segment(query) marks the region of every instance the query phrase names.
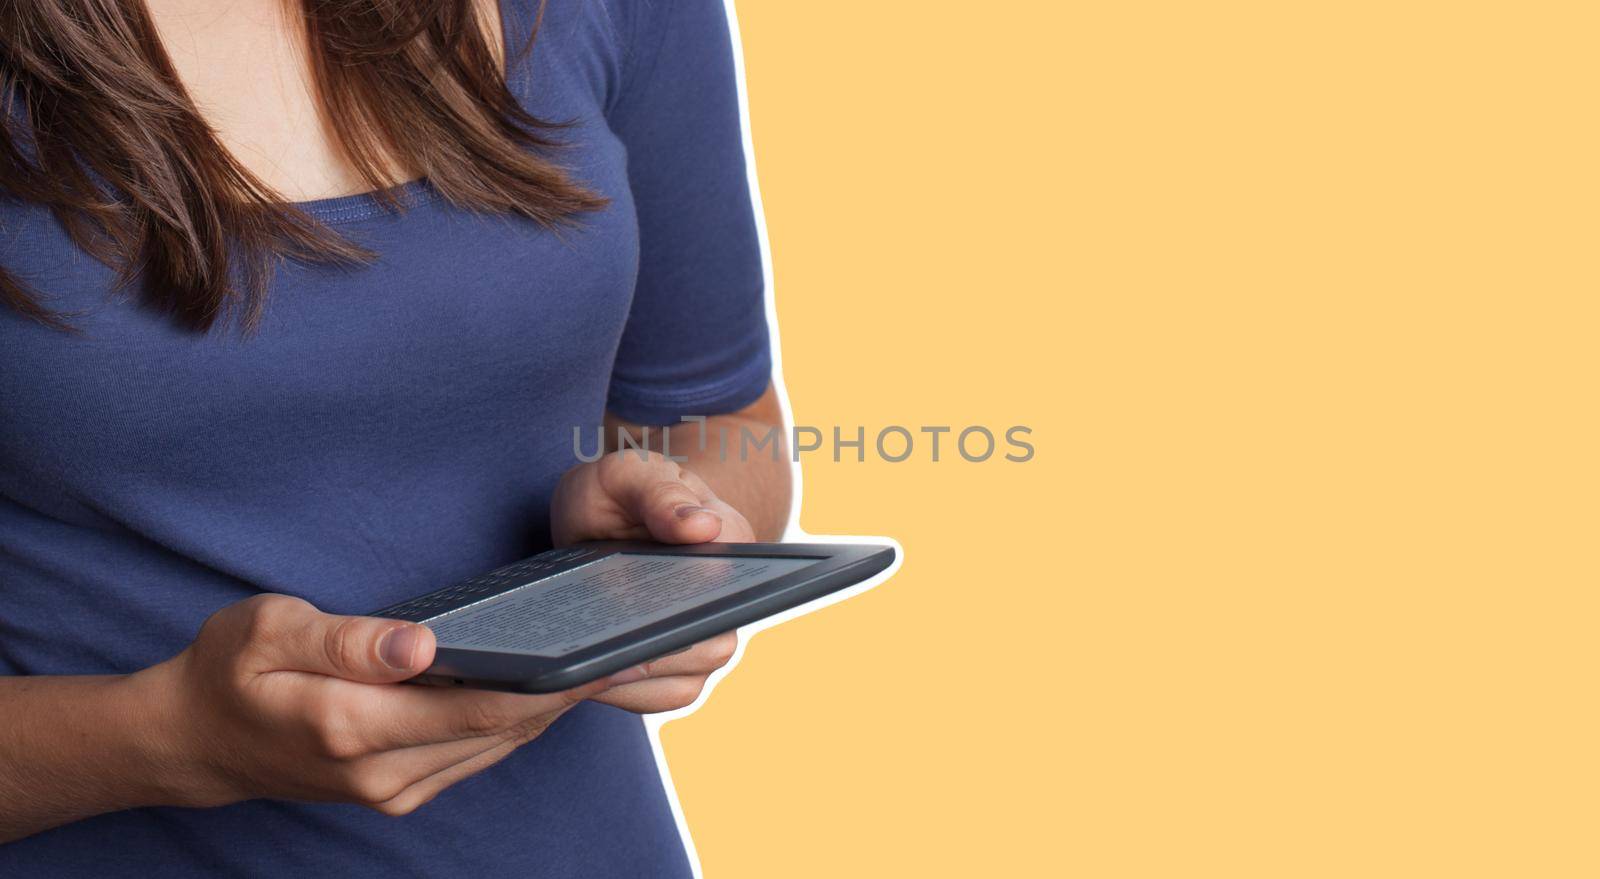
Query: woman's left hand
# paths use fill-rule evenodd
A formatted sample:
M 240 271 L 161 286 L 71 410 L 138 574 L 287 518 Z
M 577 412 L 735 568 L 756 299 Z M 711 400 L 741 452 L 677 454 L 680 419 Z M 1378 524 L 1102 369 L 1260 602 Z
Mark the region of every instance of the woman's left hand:
M 552 538 L 557 547 L 588 540 L 649 539 L 665 543 L 754 542 L 754 530 L 742 514 L 716 496 L 702 478 L 660 454 L 629 451 L 607 453 L 597 461 L 576 466 L 564 475 L 552 500 Z M 593 700 L 639 713 L 653 713 L 685 707 L 697 700 L 711 674 L 731 660 L 737 648 L 737 634 L 728 632 L 683 651 L 643 664 L 647 679 L 611 688 Z

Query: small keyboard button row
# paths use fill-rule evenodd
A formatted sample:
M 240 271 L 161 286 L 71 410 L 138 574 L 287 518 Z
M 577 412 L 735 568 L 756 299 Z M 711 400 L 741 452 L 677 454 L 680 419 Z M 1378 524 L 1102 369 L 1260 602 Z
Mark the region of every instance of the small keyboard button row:
M 591 550 L 579 548 L 564 548 L 549 551 L 446 588 L 385 609 L 381 616 L 405 619 L 423 619 L 438 615 L 439 609 L 458 604 L 464 599 L 475 598 L 524 584 L 541 576 L 560 564 L 580 559 L 591 554 Z

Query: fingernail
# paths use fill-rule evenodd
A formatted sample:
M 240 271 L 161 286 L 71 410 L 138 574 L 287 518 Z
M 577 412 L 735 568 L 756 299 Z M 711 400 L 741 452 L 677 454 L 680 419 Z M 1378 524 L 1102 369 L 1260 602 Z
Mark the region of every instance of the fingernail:
M 608 686 L 619 686 L 643 680 L 649 676 L 648 672 L 643 665 L 637 665 L 611 676 L 607 680 Z
M 699 513 L 709 513 L 716 515 L 715 511 L 703 506 L 688 504 L 684 504 L 675 508 L 675 514 L 680 518 L 688 518 Z
M 389 630 L 380 638 L 379 654 L 383 662 L 390 667 L 397 670 L 409 670 L 419 641 L 418 627 L 414 625 L 406 625 Z

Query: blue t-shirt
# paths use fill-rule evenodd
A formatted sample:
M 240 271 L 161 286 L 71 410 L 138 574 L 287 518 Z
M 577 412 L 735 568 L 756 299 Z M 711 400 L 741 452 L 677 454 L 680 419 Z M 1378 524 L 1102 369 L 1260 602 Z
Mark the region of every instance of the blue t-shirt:
M 758 243 L 743 156 L 730 35 L 721 0 L 552 0 L 533 48 L 508 74 L 517 97 L 540 119 L 572 121 L 556 159 L 611 204 L 557 235 L 524 220 L 455 209 L 422 182 L 406 187 L 408 211 L 389 214 L 367 195 L 310 202 L 305 210 L 376 252 L 376 263 L 355 270 L 286 263 L 278 270 L 259 332 L 196 334 L 114 292 L 113 272 L 72 246 L 50 213 L 34 205 L 0 201 L 0 261 L 74 318 L 76 336 L 45 328 L 0 307 L 0 674 L 43 675 L 132 672 L 180 652 L 214 610 L 263 591 L 297 595 L 332 613 L 362 613 L 532 554 L 549 546 L 548 507 L 557 478 L 574 463 L 572 427 L 584 425 L 586 450 L 606 409 L 645 424 L 731 411 L 753 402 L 769 384 L 770 364 Z M 567 713 L 542 737 L 405 818 L 386 817 L 358 806 L 257 800 L 214 809 L 150 808 L 106 814 L 0 846 L 0 876 L 51 876 L 632 877 L 689 875 L 688 864 L 640 717 L 589 702 Z M 518 47 L 531 30 L 534 0 L 502 3 L 508 42 Z

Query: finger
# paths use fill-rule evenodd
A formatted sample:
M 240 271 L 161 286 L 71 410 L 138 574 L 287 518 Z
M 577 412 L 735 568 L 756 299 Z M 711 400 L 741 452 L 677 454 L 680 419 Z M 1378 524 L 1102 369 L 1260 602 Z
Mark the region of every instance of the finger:
M 714 508 L 698 502 L 679 501 L 675 499 L 667 503 L 653 503 L 643 514 L 646 525 L 652 537 L 664 543 L 679 543 L 686 544 L 710 542 L 716 540 L 723 528 L 723 518 Z
M 720 499 L 716 499 L 706 504 L 718 514 L 722 522 L 722 526 L 715 540 L 726 543 L 746 543 L 757 542 L 753 527 L 745 517 L 730 505 Z
M 282 595 L 261 595 L 235 605 L 237 632 L 258 671 L 295 670 L 366 683 L 391 683 L 411 678 L 432 664 L 436 644 L 431 630 L 413 623 L 369 617 L 333 615 L 321 612 L 304 600 Z
M 553 712 L 537 716 L 510 728 L 494 734 L 452 741 L 401 748 L 369 755 L 350 763 L 351 779 L 365 782 L 364 786 L 380 795 L 368 799 L 377 803 L 400 798 L 404 791 L 478 758 L 491 751 L 513 748 L 537 738 L 572 706 L 566 706 Z M 434 793 L 448 785 L 440 785 Z
M 679 474 L 686 485 L 704 500 L 704 505 L 717 514 L 722 521 L 722 526 L 717 536 L 713 539 L 719 542 L 755 542 L 756 538 L 752 527 L 746 518 L 731 505 L 717 496 L 700 475 L 691 470 L 682 469 Z
M 634 680 L 637 676 L 618 675 L 554 694 L 526 694 L 421 686 L 387 687 L 368 693 L 360 702 L 359 717 L 350 718 L 345 726 L 356 731 L 356 752 L 369 753 L 494 736 L 546 717 L 552 718 L 621 681 Z
M 555 545 L 562 546 L 589 539 L 648 539 L 648 531 L 640 524 L 631 520 L 627 511 L 602 487 L 599 473 L 602 468 L 610 469 L 620 466 L 612 462 L 613 455 L 606 455 L 598 464 L 577 467 L 564 474 L 557 487 L 551 502 L 552 520 L 552 538 Z
M 371 807 L 384 814 L 396 816 L 407 815 L 429 802 L 447 788 L 498 763 L 531 738 L 527 739 L 514 738 L 501 739 L 494 745 L 465 760 L 450 765 L 408 786 L 395 796 Z
M 715 496 L 699 494 L 686 480 L 684 471 L 677 464 L 658 455 L 644 461 L 622 452 L 610 465 L 599 468 L 599 482 L 604 491 L 621 506 L 632 521 L 643 523 L 652 538 L 665 543 L 698 543 L 714 540 L 722 527 L 721 516 L 707 504 Z
M 643 681 L 609 689 L 591 700 L 635 713 L 644 714 L 675 710 L 689 706 L 697 700 L 704 690 L 708 679 L 707 675 L 672 675 Z
M 514 734 L 506 733 L 404 748 L 363 755 L 329 771 L 332 799 L 350 800 L 373 805 L 392 799 L 411 786 L 507 743 Z
M 703 675 L 708 674 L 726 665 L 732 658 L 738 647 L 738 639 L 735 633 L 729 632 L 698 643 L 685 650 L 666 655 L 646 663 L 646 670 L 651 678 L 678 675 Z
M 637 713 L 653 713 L 685 707 L 699 698 L 711 673 L 724 666 L 731 660 L 738 647 L 737 633 L 729 632 L 696 644 L 685 650 L 664 656 L 645 664 L 641 669 L 650 676 L 644 681 L 616 686 L 592 698 L 596 701 Z

